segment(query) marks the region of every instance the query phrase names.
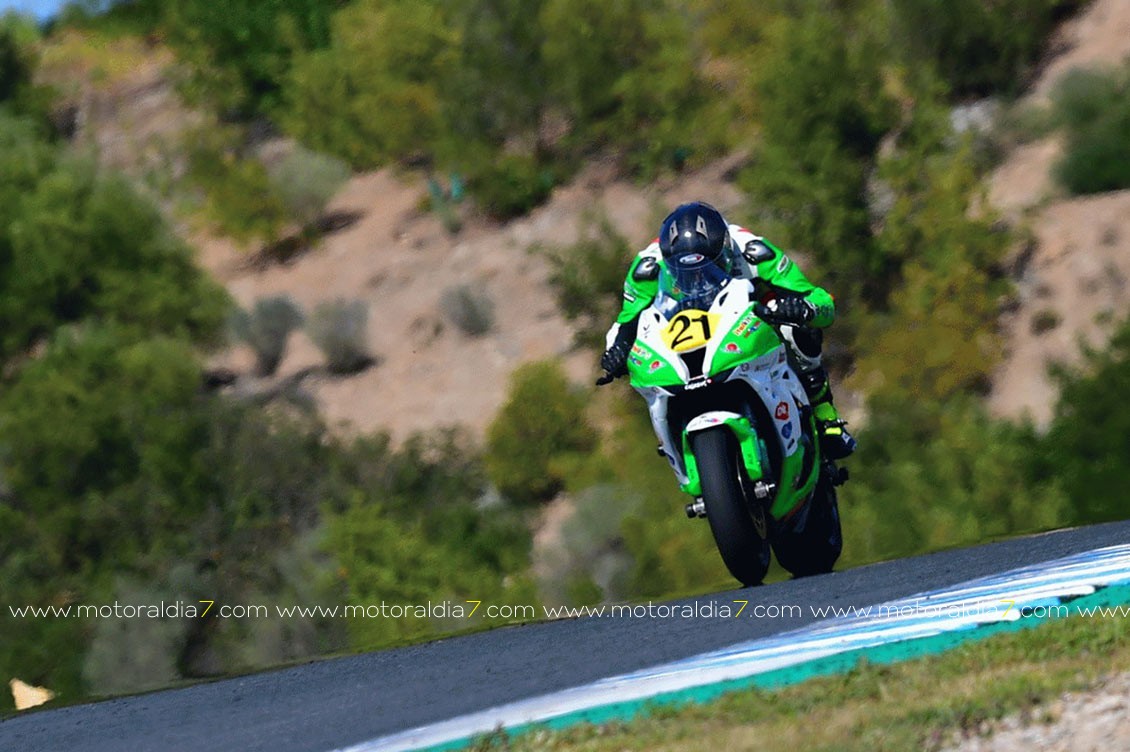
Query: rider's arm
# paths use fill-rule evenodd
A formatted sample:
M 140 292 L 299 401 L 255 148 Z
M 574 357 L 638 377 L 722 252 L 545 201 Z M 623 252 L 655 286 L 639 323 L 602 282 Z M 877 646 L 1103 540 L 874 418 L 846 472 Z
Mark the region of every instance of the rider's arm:
M 630 267 L 624 284 L 622 306 L 621 310 L 615 321 L 619 324 L 624 324 L 638 317 L 641 312 L 651 304 L 658 291 L 659 261 L 661 257 L 659 252 L 657 242 L 653 244 L 637 255 Z
M 741 246 L 747 257 L 753 256 L 751 263 L 756 269 L 756 278 L 773 288 L 799 294 L 805 297 L 815 308 L 815 316 L 810 325 L 821 329 L 832 324 L 835 317 L 834 298 L 824 289 L 811 283 L 797 265 L 782 251 L 767 240 L 745 232 L 746 243 Z M 754 247 L 750 248 L 749 243 L 756 243 Z

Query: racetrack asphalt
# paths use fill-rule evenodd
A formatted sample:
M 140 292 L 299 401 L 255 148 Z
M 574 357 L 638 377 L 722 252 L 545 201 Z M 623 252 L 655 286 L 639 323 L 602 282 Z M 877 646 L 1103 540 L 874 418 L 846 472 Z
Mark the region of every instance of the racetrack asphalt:
M 330 659 L 268 672 L 89 704 L 27 712 L 0 722 L 0 751 L 145 752 L 149 750 L 197 752 L 210 749 L 280 752 L 323 752 L 512 701 L 578 685 L 800 627 L 818 620 L 809 607 L 864 607 L 1036 563 L 1130 541 L 1130 520 L 1055 532 L 875 564 L 826 575 L 666 602 L 670 605 L 709 604 L 735 609 L 734 600 L 747 600 L 750 613 L 757 606 L 801 606 L 799 615 L 780 618 L 582 618 L 510 627 L 369 654 Z

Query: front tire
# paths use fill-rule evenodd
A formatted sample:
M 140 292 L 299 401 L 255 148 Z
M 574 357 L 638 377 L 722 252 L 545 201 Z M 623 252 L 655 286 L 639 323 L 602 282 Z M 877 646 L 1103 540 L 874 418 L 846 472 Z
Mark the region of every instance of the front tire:
M 766 515 L 763 507 L 751 505 L 742 489 L 745 472 L 735 437 L 727 427 L 719 426 L 690 434 L 690 444 L 698 467 L 706 513 L 716 544 L 727 567 L 733 576 L 746 586 L 760 584 L 766 573 L 770 560 L 770 547 L 765 535 Z

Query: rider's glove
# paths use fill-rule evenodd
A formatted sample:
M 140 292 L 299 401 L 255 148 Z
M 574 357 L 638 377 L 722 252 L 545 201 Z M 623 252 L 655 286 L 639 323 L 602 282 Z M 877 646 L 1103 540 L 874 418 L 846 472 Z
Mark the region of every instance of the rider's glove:
M 600 361 L 601 368 L 605 371 L 605 375 L 596 382 L 598 386 L 608 384 L 617 378 L 628 374 L 627 361 L 636 337 L 638 325 L 638 316 L 630 321 L 619 324 L 613 342 L 603 354 Z
M 772 319 L 777 322 L 804 326 L 810 323 L 816 316 L 816 307 L 804 297 L 799 295 L 785 294 L 780 294 L 767 306 L 772 313 Z
M 617 341 L 603 353 L 600 362 L 601 368 L 609 375 L 613 377 L 618 377 L 628 374 L 627 363 L 627 359 L 631 346 L 631 342 L 627 341 Z

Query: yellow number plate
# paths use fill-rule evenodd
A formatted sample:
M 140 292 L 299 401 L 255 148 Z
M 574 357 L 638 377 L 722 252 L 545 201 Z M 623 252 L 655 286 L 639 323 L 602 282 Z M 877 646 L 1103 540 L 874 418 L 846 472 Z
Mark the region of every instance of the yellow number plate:
M 719 315 L 692 309 L 678 313 L 663 331 L 662 336 L 666 345 L 675 352 L 685 352 L 704 347 L 717 332 Z

